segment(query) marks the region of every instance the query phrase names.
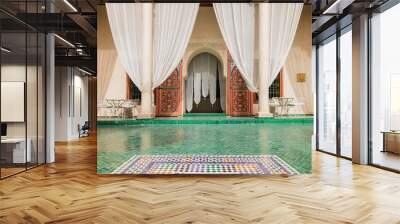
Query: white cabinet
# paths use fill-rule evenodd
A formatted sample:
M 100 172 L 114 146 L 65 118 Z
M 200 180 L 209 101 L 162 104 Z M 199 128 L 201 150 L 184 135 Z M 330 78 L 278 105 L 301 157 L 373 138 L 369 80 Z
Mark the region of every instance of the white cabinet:
M 31 139 L 28 138 L 26 142 L 25 143 L 25 138 L 8 138 L 6 139 L 2 139 L 1 141 L 2 147 L 5 147 L 7 151 L 11 151 L 12 153 L 12 163 L 20 163 L 31 162 L 32 160 L 32 152 L 31 147 L 32 149 L 32 143 Z M 25 149 L 25 144 L 27 143 L 26 152 Z

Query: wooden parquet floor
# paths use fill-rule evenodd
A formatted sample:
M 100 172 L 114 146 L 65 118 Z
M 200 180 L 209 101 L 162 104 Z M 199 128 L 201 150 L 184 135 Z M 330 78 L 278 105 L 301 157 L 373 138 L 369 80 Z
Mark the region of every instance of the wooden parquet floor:
M 253 177 L 249 176 L 231 177 L 214 177 L 196 176 L 176 177 L 154 176 L 146 177 L 124 176 L 101 176 L 96 174 L 96 139 L 92 137 L 80 141 L 57 145 L 57 163 L 40 167 L 10 178 L 0 181 L 0 223 L 138 223 L 211 223 L 215 224 L 228 223 L 376 223 L 400 223 L 400 175 L 368 166 L 353 165 L 348 161 L 318 152 L 313 152 L 313 174 L 287 178 L 279 177 Z

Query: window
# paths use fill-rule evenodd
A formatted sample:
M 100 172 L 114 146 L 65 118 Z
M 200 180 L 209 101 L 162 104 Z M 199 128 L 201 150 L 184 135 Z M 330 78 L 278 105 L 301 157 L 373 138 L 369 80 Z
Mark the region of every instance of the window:
M 271 99 L 275 97 L 280 97 L 281 95 L 281 75 L 279 74 L 269 88 L 269 98 Z
M 1 102 L 0 109 L 1 113 L 2 143 L 4 138 L 8 142 L 4 144 L 0 144 L 0 178 L 4 178 L 37 166 L 41 164 L 45 163 L 45 99 L 45 62 L 46 56 L 45 47 L 46 41 L 45 34 L 27 26 L 4 13 L 0 12 L 0 82 Z M 21 17 L 25 13 L 36 13 L 40 12 L 43 1 L 28 2 L 22 1 L 18 3 L 19 8 L 17 11 Z M 8 4 L 1 2 L 0 6 L 7 6 Z
M 347 158 L 352 158 L 352 28 L 351 25 L 346 27 L 335 35 L 322 42 L 319 46 L 317 52 L 318 76 L 317 89 L 318 93 L 317 104 L 318 110 L 317 114 L 318 120 L 317 125 L 318 137 L 317 141 L 319 150 L 338 155 Z
M 340 144 L 341 142 L 340 150 L 340 154 L 345 157 L 351 158 L 352 156 L 352 97 L 352 36 L 351 25 L 348 31 L 343 31 L 340 37 L 340 123 Z
M 399 4 L 379 14 L 375 14 L 371 19 L 371 38 L 372 42 L 371 57 L 371 64 L 372 68 L 371 75 L 371 97 L 370 102 L 371 106 L 370 117 L 371 123 L 370 127 L 372 146 L 370 154 L 372 163 L 377 165 L 396 170 L 400 170 L 400 152 L 399 148 L 400 134 L 392 134 L 391 131 L 400 131 L 400 103 L 399 99 L 400 93 L 400 65 L 399 61 L 400 43 L 400 31 L 397 27 L 400 20 L 400 4 Z M 388 132 L 385 136 L 382 132 Z
M 130 99 L 139 100 L 141 99 L 141 93 L 137 86 L 136 86 L 130 78 L 127 78 L 129 87 L 128 87 L 130 90 Z
M 318 149 L 331 153 L 336 154 L 336 138 L 337 134 L 336 123 L 336 97 L 337 93 L 336 82 L 337 73 L 336 68 L 336 37 L 334 36 L 325 42 L 319 45 L 318 52 L 318 87 L 318 97 L 317 101 L 318 107 Z

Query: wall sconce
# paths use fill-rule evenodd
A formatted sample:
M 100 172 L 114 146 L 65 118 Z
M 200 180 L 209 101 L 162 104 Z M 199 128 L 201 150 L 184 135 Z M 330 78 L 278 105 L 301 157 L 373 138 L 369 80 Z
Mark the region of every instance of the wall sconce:
M 306 74 L 304 73 L 297 73 L 297 82 L 305 82 L 306 80 Z

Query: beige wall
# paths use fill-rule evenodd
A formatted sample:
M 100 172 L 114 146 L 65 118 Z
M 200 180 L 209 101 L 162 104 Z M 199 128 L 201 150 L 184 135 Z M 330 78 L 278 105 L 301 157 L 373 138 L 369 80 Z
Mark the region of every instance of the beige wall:
M 312 14 L 311 5 L 305 5 L 302 13 L 293 44 L 283 69 L 284 71 L 284 95 L 287 97 L 294 97 L 296 101 L 305 103 L 304 107 L 294 108 L 291 113 L 298 113 L 313 114 L 314 106 L 313 97 L 313 85 L 311 73 L 312 43 L 312 29 L 311 31 Z M 306 73 L 306 82 L 297 82 L 297 73 Z

